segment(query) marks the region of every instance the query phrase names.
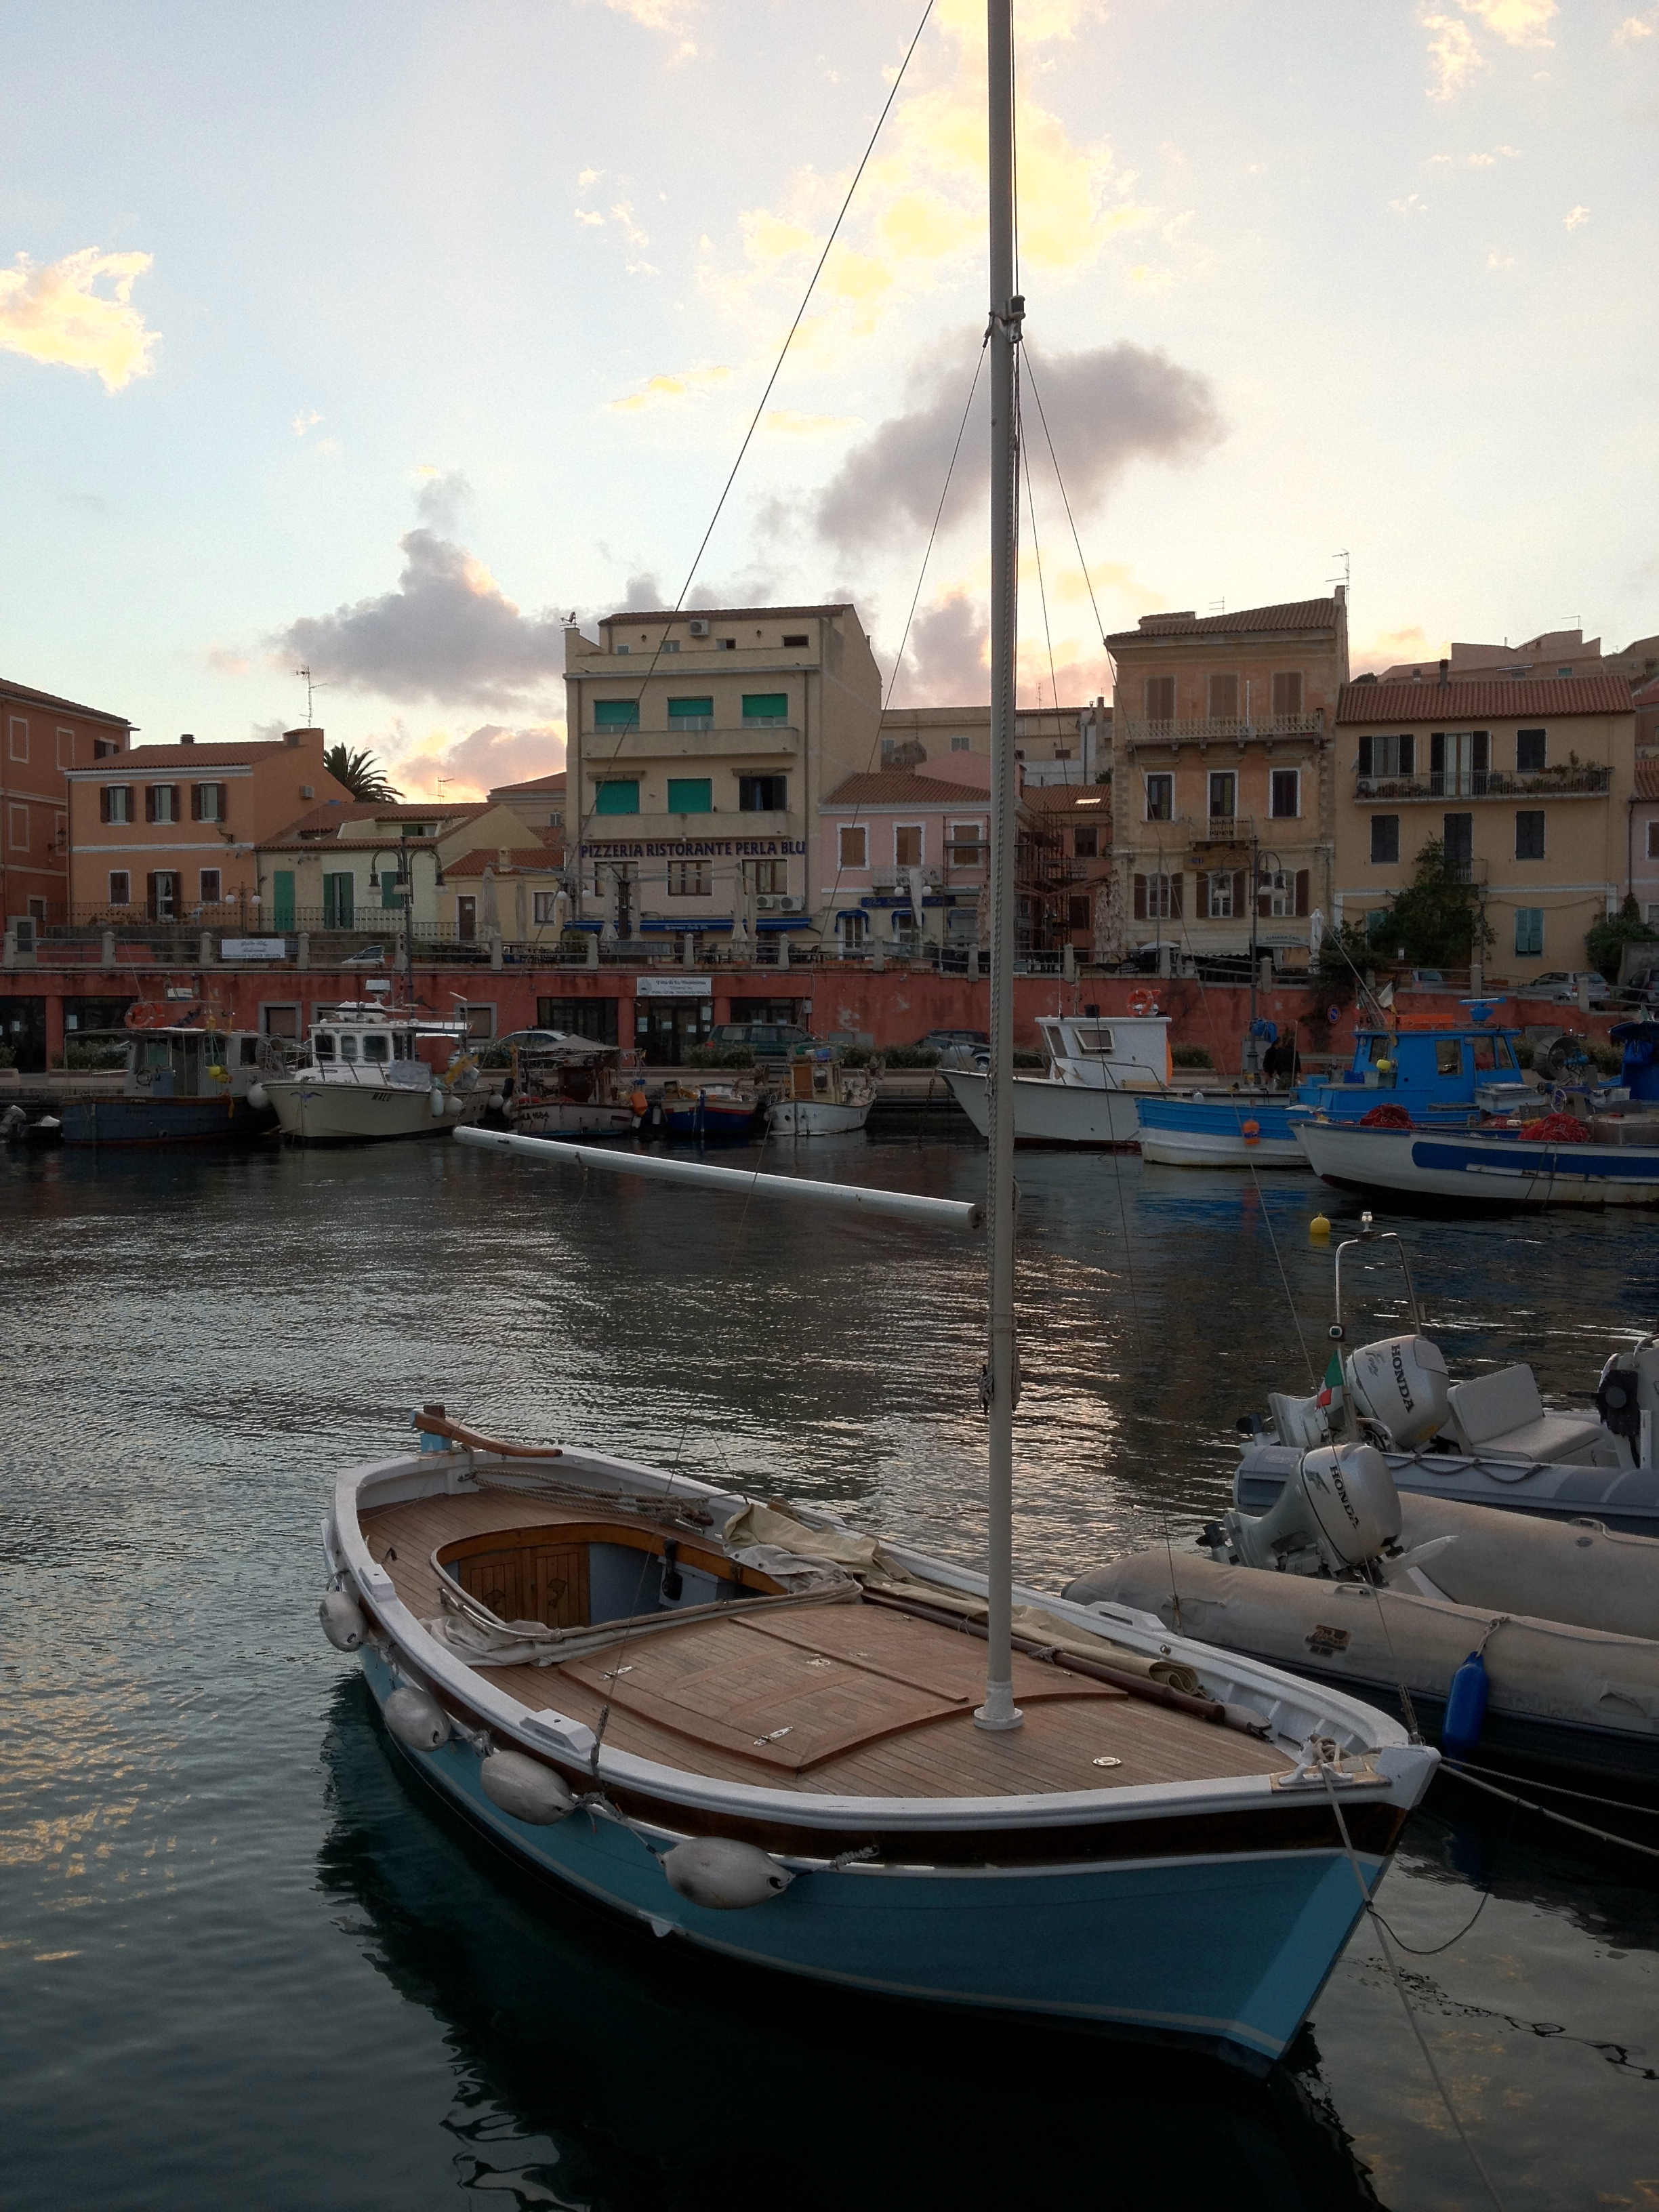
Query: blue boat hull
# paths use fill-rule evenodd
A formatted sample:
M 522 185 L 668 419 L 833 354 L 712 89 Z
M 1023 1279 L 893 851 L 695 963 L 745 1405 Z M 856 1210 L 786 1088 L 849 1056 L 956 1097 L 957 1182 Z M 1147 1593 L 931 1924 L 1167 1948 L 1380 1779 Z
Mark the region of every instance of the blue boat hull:
M 878 1996 L 1067 2022 L 1139 2039 L 1183 2043 L 1261 2072 L 1282 2056 L 1303 2024 L 1361 1911 L 1352 1865 L 1340 1849 L 1305 1848 L 1030 1869 L 852 1868 L 804 1873 L 782 1896 L 745 1911 L 716 1911 L 692 1905 L 669 1887 L 653 1850 L 629 1827 L 579 1811 L 553 1826 L 531 1826 L 504 1813 L 483 1795 L 476 1753 L 455 1740 L 432 1754 L 404 1753 L 417 1771 L 519 1862 L 666 1936 L 678 1936 L 730 1959 Z M 378 1705 L 392 1686 L 384 1662 L 368 1649 L 361 1656 Z M 1359 1864 L 1374 1890 L 1384 1863 L 1362 1850 Z
M 1504 1207 L 1659 1206 L 1659 1148 L 1588 1144 L 1553 1145 L 1501 1135 L 1345 1128 L 1330 1122 L 1307 1122 L 1299 1140 L 1316 1173 L 1340 1187 L 1413 1199 L 1453 1200 L 1465 1205 Z
M 274 1113 L 252 1108 L 244 1097 L 152 1098 L 122 1097 L 71 1100 L 61 1108 L 62 1142 L 67 1146 L 143 1146 L 234 1139 L 257 1136 L 276 1126 Z

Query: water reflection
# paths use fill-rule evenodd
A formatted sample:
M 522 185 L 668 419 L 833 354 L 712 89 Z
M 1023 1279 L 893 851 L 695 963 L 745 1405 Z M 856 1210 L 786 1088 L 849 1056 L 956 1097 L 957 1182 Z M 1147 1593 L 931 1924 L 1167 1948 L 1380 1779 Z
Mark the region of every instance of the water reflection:
M 917 2207 L 1147 2199 L 1170 2207 L 1339 2208 L 1376 2202 L 1322 2094 L 1310 2040 L 1297 2071 L 1258 2087 L 1181 2057 L 1152 2057 L 1092 2039 L 905 2011 L 736 1969 L 621 1925 L 526 1877 L 465 1827 L 386 1748 L 361 1681 L 347 1680 L 333 1704 L 325 1753 L 332 1823 L 318 1869 L 344 1927 L 404 1996 L 441 2023 L 455 2077 L 454 2103 L 438 2123 L 454 2140 L 448 2157 L 461 2187 L 505 2191 L 521 2204 L 664 2212 L 702 2206 L 808 2212 L 865 2203 Z

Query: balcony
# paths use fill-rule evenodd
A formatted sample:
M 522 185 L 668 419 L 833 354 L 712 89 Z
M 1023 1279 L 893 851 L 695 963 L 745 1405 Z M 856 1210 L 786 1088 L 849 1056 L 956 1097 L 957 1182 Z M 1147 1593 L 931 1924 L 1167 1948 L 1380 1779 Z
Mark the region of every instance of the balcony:
M 1496 770 L 1446 770 L 1419 776 L 1401 777 L 1355 775 L 1355 799 L 1408 803 L 1458 799 L 1543 799 L 1606 796 L 1610 787 L 1611 769 L 1606 765 L 1589 764 L 1527 775 Z
M 1120 726 L 1127 745 L 1233 743 L 1239 744 L 1291 738 L 1322 738 L 1324 734 L 1323 709 L 1305 715 L 1260 718 L 1211 717 L 1188 720 L 1124 720 Z
M 1213 848 L 1241 849 L 1249 846 L 1255 842 L 1256 828 L 1254 817 L 1218 814 L 1199 818 L 1194 823 L 1191 842 L 1195 852 Z

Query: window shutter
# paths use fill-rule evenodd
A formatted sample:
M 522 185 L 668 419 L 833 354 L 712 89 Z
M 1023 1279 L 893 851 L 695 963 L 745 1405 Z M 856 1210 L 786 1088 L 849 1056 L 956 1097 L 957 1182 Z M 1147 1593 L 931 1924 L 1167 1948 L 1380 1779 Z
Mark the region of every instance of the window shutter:
M 1408 733 L 1401 736 L 1399 740 L 1400 773 L 1402 776 L 1412 776 L 1415 772 L 1415 736 Z
M 1233 872 L 1232 883 L 1232 913 L 1235 917 L 1243 917 L 1248 910 L 1245 903 L 1247 873 L 1243 869 Z
M 1446 742 L 1445 733 L 1437 732 L 1431 735 L 1431 774 L 1441 774 L 1444 773 Z
M 1304 868 L 1296 872 L 1295 884 L 1296 890 L 1295 911 L 1297 917 L 1306 917 L 1310 912 L 1310 872 Z
M 1138 873 L 1133 876 L 1133 919 L 1143 921 L 1147 917 L 1146 878 L 1145 875 Z
M 1483 731 L 1472 732 L 1472 769 L 1477 772 L 1486 772 L 1489 765 L 1489 733 Z
M 1181 919 L 1183 914 L 1182 897 L 1183 878 L 1180 873 L 1170 875 L 1169 909 L 1170 919 Z
M 1373 772 L 1373 740 L 1370 735 L 1361 735 L 1358 740 L 1358 773 L 1369 777 Z
M 156 821 L 156 787 L 153 784 L 145 786 L 145 817 L 147 822 L 153 823 Z
M 191 787 L 191 820 L 198 822 L 203 819 L 202 805 L 202 787 L 198 784 L 192 784 Z
M 1207 872 L 1199 872 L 1194 874 L 1194 915 L 1200 918 L 1207 916 L 1209 909 L 1209 878 Z M 1171 895 L 1171 912 L 1173 913 L 1173 890 Z
M 1303 679 L 1300 672 L 1274 673 L 1272 679 L 1272 709 L 1274 718 L 1299 716 L 1302 713 L 1303 697 Z
M 101 823 L 107 823 L 112 820 L 112 793 L 109 787 L 100 787 L 100 818 Z

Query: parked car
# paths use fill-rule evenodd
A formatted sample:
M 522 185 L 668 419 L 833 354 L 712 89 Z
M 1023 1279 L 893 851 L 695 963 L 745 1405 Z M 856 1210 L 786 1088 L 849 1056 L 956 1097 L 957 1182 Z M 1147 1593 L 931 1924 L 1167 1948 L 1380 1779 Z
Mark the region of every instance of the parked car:
M 1557 1004 L 1577 1004 L 1581 982 L 1587 983 L 1591 1005 L 1604 1003 L 1615 994 L 1605 977 L 1596 971 L 1550 971 L 1518 988 L 1518 995 L 1541 998 Z
M 746 1047 L 752 1050 L 757 1063 L 787 1060 L 796 1047 L 811 1042 L 811 1032 L 795 1024 L 777 1023 L 728 1023 L 715 1025 L 709 1034 L 708 1044 L 718 1047 Z
M 971 1029 L 936 1029 L 929 1031 L 918 1043 L 918 1049 L 938 1049 L 942 1053 L 957 1045 L 988 1047 L 988 1033 Z

